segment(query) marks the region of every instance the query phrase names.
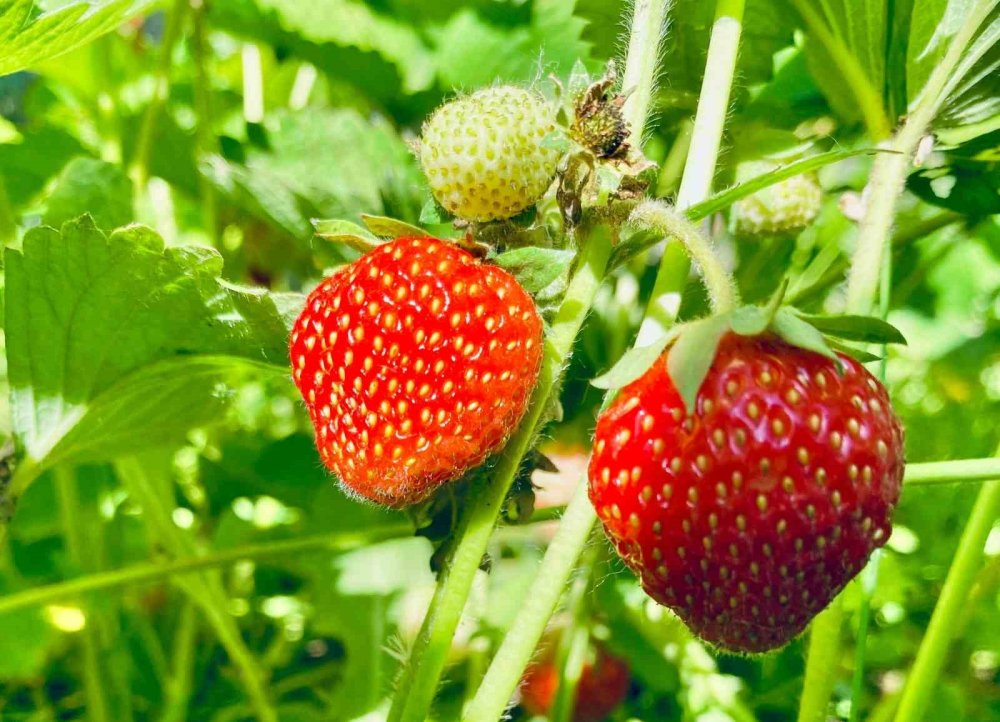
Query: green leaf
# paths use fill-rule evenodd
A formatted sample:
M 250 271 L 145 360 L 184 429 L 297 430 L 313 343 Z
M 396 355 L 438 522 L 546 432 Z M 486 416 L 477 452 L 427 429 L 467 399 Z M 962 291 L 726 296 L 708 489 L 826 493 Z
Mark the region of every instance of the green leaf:
M 712 317 L 689 323 L 678 336 L 667 359 L 667 367 L 668 373 L 679 393 L 688 413 L 694 412 L 697 394 L 715 358 L 717 349 L 722 337 L 730 328 L 730 320 L 728 315 Z
M 47 201 L 47 208 L 42 219 L 44 224 L 54 227 L 59 227 L 66 222 L 88 213 L 100 228 L 111 229 L 126 225 L 133 220 L 132 200 L 133 196 L 133 184 L 118 165 L 95 159 L 79 157 L 73 159 L 63 168 Z
M 313 219 L 312 223 L 314 227 L 316 236 L 324 240 L 336 243 L 342 243 L 364 254 L 385 242 L 359 225 L 349 221 L 337 219 Z
M 443 25 L 431 31 L 435 47 L 434 60 L 445 87 L 472 88 L 489 85 L 497 80 L 521 82 L 532 82 L 539 77 L 539 58 L 543 58 L 545 70 L 561 76 L 568 74 L 578 59 L 590 60 L 591 46 L 582 38 L 586 23 L 574 15 L 573 4 L 558 0 L 536 0 L 531 5 L 527 24 L 495 24 L 474 9 L 465 8 L 456 13 Z
M 677 337 L 684 327 L 676 326 L 666 334 L 649 345 L 629 348 L 609 371 L 593 379 L 590 383 L 597 388 L 610 390 L 622 388 L 643 375 L 655 362 L 662 354 L 668 345 Z
M 559 278 L 567 273 L 576 253 L 570 250 L 535 247 L 531 246 L 507 251 L 498 255 L 491 259 L 493 263 L 510 272 L 530 294 L 539 293 Z
M 876 361 L 881 361 L 882 357 L 864 350 L 862 350 L 846 344 L 838 342 L 834 339 L 829 339 L 827 342 L 831 349 L 844 354 L 853 358 L 861 363 L 868 363 Z
M 363 222 L 372 233 L 379 237 L 391 239 L 403 237 L 424 237 L 428 235 L 425 230 L 400 220 L 388 217 L 371 215 L 362 213 L 361 217 Z
M 434 66 L 430 52 L 417 29 L 397 19 L 389 12 L 381 12 L 358 0 L 228 0 L 208 5 L 212 25 L 286 49 L 317 66 L 331 77 L 362 85 L 368 95 L 397 101 L 400 93 L 411 94 L 430 89 L 434 81 Z
M 801 318 L 788 308 L 780 308 L 771 323 L 771 329 L 786 342 L 798 347 L 817 353 L 833 360 L 837 360 L 837 356 L 830 348 L 821 332 L 811 324 Z
M 231 162 L 215 155 L 202 164 L 203 173 L 231 201 L 297 238 L 307 241 L 312 235 L 311 218 L 343 218 L 388 211 L 386 198 L 399 197 L 403 204 L 418 207 L 423 182 L 410 150 L 387 121 L 366 118 L 356 111 L 348 109 L 333 110 L 310 108 L 296 113 L 276 112 L 268 120 L 268 148 L 248 147 L 244 163 Z
M 766 329 L 770 320 L 769 315 L 765 309 L 757 306 L 745 306 L 739 308 L 732 312 L 731 317 L 731 327 L 734 332 L 741 335 L 750 336 L 758 335 Z
M 40 467 L 72 458 L 105 458 L 182 436 L 191 426 L 213 418 L 226 394 L 222 386 L 232 373 L 253 364 L 285 369 L 287 332 L 302 303 L 301 296 L 232 286 L 221 280 L 222 258 L 215 250 L 201 247 L 164 247 L 163 240 L 147 227 L 134 226 L 105 235 L 87 217 L 65 224 L 60 232 L 44 226 L 27 232 L 21 250 L 6 250 L 6 339 L 14 433 L 23 452 Z
M 862 155 L 869 155 L 884 151 L 870 148 L 830 151 L 808 157 L 782 166 L 748 180 L 719 193 L 704 201 L 688 208 L 686 214 L 690 220 L 699 220 L 728 207 L 739 200 L 788 178 L 816 170 L 831 164 L 850 158 Z
M 889 343 L 906 344 L 906 339 L 898 329 L 883 320 L 874 317 L 850 315 L 827 316 L 798 313 L 798 317 L 815 328 L 823 334 L 854 341 L 885 344 Z
M 0 76 L 10 74 L 75 49 L 118 27 L 127 20 L 143 11 L 149 4 L 148 0 L 106 0 L 102 2 L 77 2 L 68 4 L 30 19 L 34 4 L 31 0 L 7 0 L 0 8 Z

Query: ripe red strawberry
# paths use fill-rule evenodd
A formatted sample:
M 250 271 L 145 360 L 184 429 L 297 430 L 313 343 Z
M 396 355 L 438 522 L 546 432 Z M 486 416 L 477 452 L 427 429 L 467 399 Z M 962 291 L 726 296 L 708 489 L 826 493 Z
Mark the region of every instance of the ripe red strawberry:
M 401 238 L 381 246 L 326 279 L 311 294 L 291 333 L 290 350 L 294 379 L 305 400 L 316 431 L 316 441 L 322 459 L 348 489 L 369 500 L 395 507 L 416 503 L 478 463 L 500 447 L 524 414 L 541 366 L 543 325 L 531 297 L 510 274 L 447 242 L 431 238 Z
M 577 685 L 572 718 L 574 722 L 601 722 L 621 703 L 628 693 L 630 682 L 630 671 L 626 661 L 609 653 L 603 646 L 597 645 L 591 651 L 593 657 L 585 662 Z M 555 646 L 548 646 L 540 659 L 528 667 L 523 677 L 520 691 L 522 707 L 532 715 L 548 715 L 552 708 L 558 689 L 560 674 L 555 662 Z
M 748 337 L 726 334 L 697 396 L 693 414 L 688 416 L 667 370 L 668 349 L 641 378 L 626 386 L 614 403 L 598 420 L 590 469 L 590 496 L 609 536 L 652 598 L 674 610 L 699 636 L 728 650 L 759 653 L 782 645 L 795 637 L 862 567 L 873 550 L 884 544 L 890 531 L 890 515 L 899 495 L 903 469 L 903 433 L 883 386 L 855 360 L 842 355 L 843 374 L 831 359 L 790 345 L 771 335 Z

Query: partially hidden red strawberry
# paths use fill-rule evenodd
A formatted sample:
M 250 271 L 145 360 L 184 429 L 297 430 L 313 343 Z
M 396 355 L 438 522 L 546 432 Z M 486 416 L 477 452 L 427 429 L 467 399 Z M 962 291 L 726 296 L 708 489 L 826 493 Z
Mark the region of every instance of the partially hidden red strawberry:
M 572 720 L 576 722 L 602 722 L 626 698 L 630 685 L 630 669 L 625 661 L 609 652 L 601 645 L 594 645 L 590 651 L 592 655 L 585 662 L 576 688 Z M 555 645 L 548 645 L 540 658 L 529 666 L 524 673 L 520 690 L 522 708 L 532 715 L 547 715 L 551 712 L 558 690 L 560 672 L 555 662 Z
M 531 297 L 510 274 L 447 242 L 431 238 L 401 238 L 382 245 L 323 281 L 311 294 L 291 333 L 290 354 L 294 378 L 312 418 L 321 459 L 350 491 L 373 502 L 395 507 L 416 503 L 478 463 L 499 448 L 523 416 L 540 369 L 542 354 L 542 323 Z
M 903 433 L 883 386 L 859 362 L 841 354 L 842 369 L 825 356 L 790 345 L 772 335 L 750 337 L 725 334 L 689 415 L 668 372 L 668 349 L 642 377 L 626 386 L 597 423 L 594 451 L 589 470 L 590 496 L 608 535 L 651 597 L 674 610 L 700 637 L 723 648 L 741 652 L 760 652 L 781 646 L 801 632 L 863 566 L 873 550 L 885 543 L 890 531 L 890 514 L 899 496 L 903 470 Z

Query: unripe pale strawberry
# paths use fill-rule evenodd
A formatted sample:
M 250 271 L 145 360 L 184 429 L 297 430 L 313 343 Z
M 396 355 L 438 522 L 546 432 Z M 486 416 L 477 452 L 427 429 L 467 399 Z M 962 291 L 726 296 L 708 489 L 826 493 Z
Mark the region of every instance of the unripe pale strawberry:
M 536 92 L 509 86 L 501 86 L 481 90 L 441 105 L 424 125 L 420 149 L 420 160 L 435 199 L 448 211 L 459 218 L 472 221 L 488 221 L 512 217 L 537 202 L 553 180 L 560 155 L 558 151 L 543 146 L 543 139 L 556 128 L 554 109 Z
M 767 187 L 734 203 L 732 207 L 732 217 L 736 234 L 742 236 L 777 236 L 797 233 L 814 221 L 820 210 L 822 202 L 822 189 L 813 174 L 805 174 L 792 177 Z

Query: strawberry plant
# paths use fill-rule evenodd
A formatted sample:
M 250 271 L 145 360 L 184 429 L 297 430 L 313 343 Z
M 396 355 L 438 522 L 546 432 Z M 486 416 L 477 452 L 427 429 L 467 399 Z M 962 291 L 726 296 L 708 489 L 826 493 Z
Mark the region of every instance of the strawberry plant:
M 715 0 L 460 2 L 235 0 L 153 2 L 12 0 L 0 4 L 0 231 L 3 243 L 0 431 L 0 719 L 489 722 L 499 720 L 980 721 L 1000 716 L 1000 501 L 998 343 L 998 0 Z

